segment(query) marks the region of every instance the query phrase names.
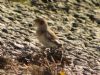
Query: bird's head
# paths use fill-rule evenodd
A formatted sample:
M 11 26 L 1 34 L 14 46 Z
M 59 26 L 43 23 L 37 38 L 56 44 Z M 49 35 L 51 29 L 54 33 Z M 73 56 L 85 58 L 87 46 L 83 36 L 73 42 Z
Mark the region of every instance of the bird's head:
M 42 18 L 38 18 L 34 20 L 34 21 L 36 25 L 39 29 L 43 29 L 43 30 L 47 29 L 47 22 Z

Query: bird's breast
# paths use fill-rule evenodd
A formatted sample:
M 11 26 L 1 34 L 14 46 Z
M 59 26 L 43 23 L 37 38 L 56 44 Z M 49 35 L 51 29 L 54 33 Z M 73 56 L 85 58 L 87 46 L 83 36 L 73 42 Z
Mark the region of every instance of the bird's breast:
M 38 39 L 40 42 L 41 43 L 46 47 L 49 47 L 47 48 L 51 47 L 55 47 L 58 46 L 51 41 L 47 39 L 49 38 L 47 38 L 42 34 L 40 35 L 38 35 Z

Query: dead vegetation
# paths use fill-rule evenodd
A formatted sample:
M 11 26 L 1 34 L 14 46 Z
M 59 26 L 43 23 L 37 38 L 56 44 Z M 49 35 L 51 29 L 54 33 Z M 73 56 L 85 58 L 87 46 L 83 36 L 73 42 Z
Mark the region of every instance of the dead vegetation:
M 33 54 L 24 53 L 16 58 L 16 59 L 9 58 L 2 56 L 0 58 L 0 67 L 1 69 L 5 69 L 5 73 L 14 74 L 19 74 L 34 75 L 59 75 L 57 74 L 61 75 L 63 75 L 59 73 L 64 73 L 64 75 L 66 75 L 65 73 L 65 69 L 66 65 L 67 65 L 71 64 L 67 62 L 69 61 L 65 61 L 66 58 L 62 57 L 62 51 L 58 49 L 54 50 L 44 50 L 44 52 L 36 53 L 38 54 L 32 53 Z

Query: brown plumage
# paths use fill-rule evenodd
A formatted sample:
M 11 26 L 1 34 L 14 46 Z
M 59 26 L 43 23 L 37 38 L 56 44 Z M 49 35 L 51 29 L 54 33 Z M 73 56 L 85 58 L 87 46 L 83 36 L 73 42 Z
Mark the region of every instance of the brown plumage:
M 38 37 L 38 39 L 45 47 L 50 48 L 58 48 L 62 46 L 62 45 L 59 40 L 55 33 L 51 30 L 48 28 L 48 24 L 47 23 L 44 19 L 40 18 L 38 18 L 34 20 L 37 26 L 37 30 L 36 33 Z

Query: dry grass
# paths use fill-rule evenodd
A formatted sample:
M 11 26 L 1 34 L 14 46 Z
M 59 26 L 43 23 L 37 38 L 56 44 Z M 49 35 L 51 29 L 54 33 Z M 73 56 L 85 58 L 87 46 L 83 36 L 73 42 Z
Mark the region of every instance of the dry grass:
M 5 58 L 4 56 L 0 57 L 0 62 L 2 65 L 4 67 L 0 69 L 0 75 L 1 73 L 1 69 L 2 70 L 5 72 L 3 73 L 2 74 L 7 75 L 5 74 L 10 75 L 19 75 L 17 74 L 26 75 L 57 75 L 58 72 L 57 69 L 63 69 L 64 68 L 63 65 L 60 60 L 59 60 L 57 63 L 55 58 L 54 60 L 54 56 L 53 58 L 51 54 L 51 59 L 50 61 L 47 57 L 48 55 L 43 56 L 42 52 L 41 54 L 38 54 L 34 56 L 31 55 L 33 54 L 24 56 L 22 55 L 15 59 L 9 58 Z M 60 64 L 60 68 L 59 66 Z

